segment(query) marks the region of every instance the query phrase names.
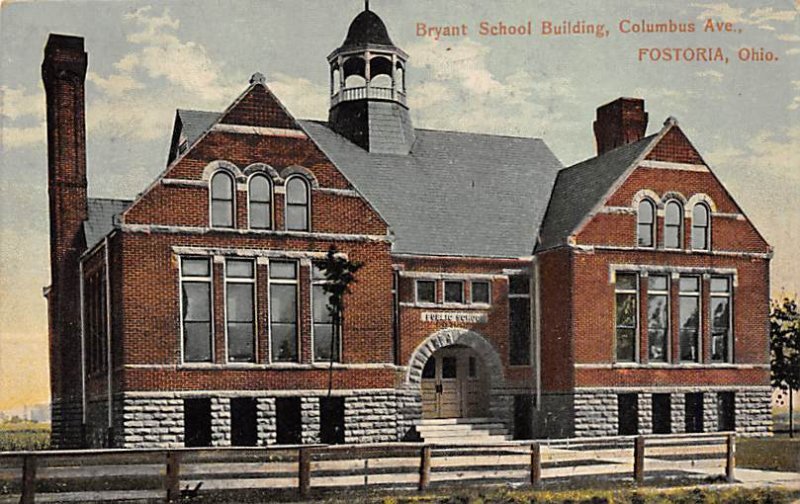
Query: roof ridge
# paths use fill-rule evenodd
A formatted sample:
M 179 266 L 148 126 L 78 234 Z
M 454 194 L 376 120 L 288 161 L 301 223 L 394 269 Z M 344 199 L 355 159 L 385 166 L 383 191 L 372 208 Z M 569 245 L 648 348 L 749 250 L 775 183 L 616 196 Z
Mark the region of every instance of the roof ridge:
M 563 172 L 580 166 L 592 161 L 602 159 L 608 155 L 614 153 L 619 153 L 622 148 L 632 148 L 634 145 L 648 143 L 644 141 L 651 141 L 655 137 L 659 135 L 659 131 L 650 135 L 648 135 L 634 142 L 622 145 L 594 156 L 575 163 L 569 166 L 562 168 L 559 172 Z
M 467 135 L 484 136 L 498 138 L 507 138 L 523 140 L 533 140 L 544 141 L 543 137 L 533 137 L 517 135 L 487 133 L 483 132 L 476 132 L 442 129 L 426 128 L 414 127 L 414 131 L 427 131 L 441 133 L 451 133 Z M 318 123 L 327 127 L 328 123 L 327 121 L 319 119 L 298 119 L 298 121 Z

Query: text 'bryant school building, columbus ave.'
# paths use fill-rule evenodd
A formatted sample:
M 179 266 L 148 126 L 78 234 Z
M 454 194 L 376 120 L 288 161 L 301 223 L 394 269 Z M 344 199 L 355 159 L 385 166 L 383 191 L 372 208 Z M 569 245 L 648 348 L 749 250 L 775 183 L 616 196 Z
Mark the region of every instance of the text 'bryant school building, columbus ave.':
M 131 200 L 89 198 L 86 177 L 84 87 L 87 58 L 82 37 L 51 35 L 45 48 L 42 72 L 47 98 L 52 284 L 48 289 L 54 445 L 59 446 L 161 447 L 380 442 L 422 438 L 430 442 L 469 426 L 484 439 L 730 431 L 760 435 L 770 432 L 768 321 L 770 248 L 672 118 L 647 135 L 648 116 L 642 99 L 620 98 L 598 108 L 594 125 L 598 156 L 564 169 L 543 140 L 414 128 L 406 101 L 407 54 L 393 43 L 382 20 L 367 9 L 355 17 L 341 46 L 330 53 L 330 110 L 327 122 L 295 119 L 257 74 L 228 108 L 220 112 L 177 110 L 166 169 Z M 319 264 L 332 244 L 343 257 L 364 263 L 346 303 L 344 329 L 334 332 Z

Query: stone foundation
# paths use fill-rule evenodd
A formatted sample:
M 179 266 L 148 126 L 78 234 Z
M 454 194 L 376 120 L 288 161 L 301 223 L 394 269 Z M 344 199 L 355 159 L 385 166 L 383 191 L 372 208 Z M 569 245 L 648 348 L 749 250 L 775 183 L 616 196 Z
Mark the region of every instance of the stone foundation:
M 83 429 L 82 406 L 80 398 L 76 398 L 69 400 L 54 400 L 51 405 L 51 446 L 55 449 L 63 449 L 78 448 L 82 447 L 84 435 Z

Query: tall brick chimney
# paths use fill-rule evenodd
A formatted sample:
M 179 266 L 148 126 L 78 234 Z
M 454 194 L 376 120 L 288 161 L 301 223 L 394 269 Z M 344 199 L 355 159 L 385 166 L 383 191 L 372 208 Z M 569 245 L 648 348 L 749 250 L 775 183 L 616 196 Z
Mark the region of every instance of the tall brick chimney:
M 82 444 L 83 407 L 81 381 L 82 375 L 80 313 L 80 257 L 86 248 L 82 225 L 87 216 L 87 198 L 84 85 L 88 59 L 85 51 L 83 38 L 63 35 L 51 34 L 45 47 L 42 68 L 42 76 L 46 93 L 48 142 L 48 178 L 50 230 L 51 286 L 48 298 L 50 317 L 50 362 L 53 426 L 53 439 L 57 447 L 76 447 Z
M 597 151 L 598 155 L 613 149 L 639 140 L 644 137 L 647 128 L 648 116 L 644 109 L 644 99 L 621 97 L 598 108 L 593 126 L 597 145 Z

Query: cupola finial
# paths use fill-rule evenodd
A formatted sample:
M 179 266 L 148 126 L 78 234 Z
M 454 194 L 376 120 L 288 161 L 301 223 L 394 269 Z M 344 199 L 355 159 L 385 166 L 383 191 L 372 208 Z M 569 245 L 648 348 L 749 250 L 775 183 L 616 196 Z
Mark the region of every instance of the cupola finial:
M 369 0 L 365 0 L 365 11 L 369 11 L 370 9 L 369 4 Z

